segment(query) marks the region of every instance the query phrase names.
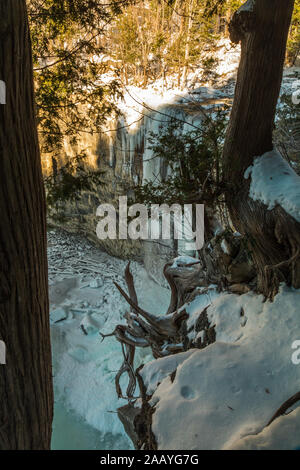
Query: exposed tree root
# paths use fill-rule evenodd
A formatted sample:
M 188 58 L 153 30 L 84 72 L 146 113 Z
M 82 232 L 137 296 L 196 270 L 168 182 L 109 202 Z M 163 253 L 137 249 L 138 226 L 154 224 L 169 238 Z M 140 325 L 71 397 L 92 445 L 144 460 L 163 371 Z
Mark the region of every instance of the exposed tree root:
M 200 313 L 196 322 L 188 331 L 187 326 L 187 305 L 199 295 L 209 292 L 211 284 L 217 285 L 221 291 L 225 288 L 240 295 L 255 287 L 255 271 L 243 237 L 234 235 L 230 232 L 223 232 L 207 242 L 199 254 L 199 260 L 194 262 L 186 263 L 182 260 L 170 261 L 164 267 L 163 273 L 170 287 L 171 294 L 169 306 L 166 313 L 159 315 L 155 315 L 143 309 L 139 305 L 133 277 L 130 271 L 130 262 L 124 271 L 128 294 L 116 282 L 115 285 L 130 307 L 124 316 L 126 324 L 118 325 L 110 335 L 101 335 L 103 339 L 107 336 L 115 336 L 122 346 L 123 358 L 123 363 L 115 379 L 116 388 L 118 397 L 127 399 L 129 403 L 118 410 L 119 417 L 137 449 L 152 450 L 157 448 L 154 435 L 151 430 L 153 409 L 148 402 L 151 397 L 146 395 L 146 390 L 138 368 L 136 372 L 134 366 L 135 347 L 150 347 L 154 358 L 159 358 L 185 351 L 191 348 L 205 348 L 216 340 L 215 325 L 211 325 L 207 313 L 208 306 Z M 121 390 L 120 379 L 124 373 L 128 374 L 129 382 L 125 393 Z M 141 407 L 135 404 L 137 397 L 141 402 Z M 193 329 L 195 333 L 194 338 L 189 337 Z M 138 385 L 139 393 L 135 393 Z M 170 379 L 174 380 L 174 373 Z M 199 331 L 204 334 L 198 335 Z
M 203 339 L 195 342 L 189 339 L 186 322 L 188 315 L 185 306 L 200 294 L 199 288 L 209 291 L 209 285 L 213 283 L 218 285 L 220 290 L 227 286 L 232 286 L 232 290 L 241 294 L 247 292 L 251 289 L 246 282 L 252 279 L 254 274 L 250 258 L 246 252 L 240 237 L 235 237 L 229 233 L 224 233 L 207 242 L 200 255 L 200 260 L 189 263 L 169 261 L 165 266 L 163 273 L 170 287 L 171 293 L 170 303 L 167 312 L 159 315 L 155 315 L 142 309 L 139 305 L 133 277 L 130 271 L 130 261 L 125 270 L 125 278 L 128 295 L 118 283 L 114 284 L 130 306 L 130 311 L 126 312 L 124 316 L 126 324 L 117 326 L 112 333 L 105 335 L 101 333 L 103 340 L 108 336 L 114 336 L 122 344 L 123 363 L 115 379 L 117 393 L 119 397 L 125 398 L 131 401 L 135 399 L 136 381 L 134 370 L 135 347 L 143 348 L 150 347 L 154 358 L 158 358 L 184 351 L 192 347 L 203 348 L 215 341 L 214 327 L 210 325 L 205 310 L 200 314 L 196 327 L 197 332 L 204 331 Z M 128 373 L 129 381 L 125 395 L 121 390 L 120 379 L 124 373 Z M 225 242 L 226 248 L 226 254 L 222 247 Z
M 293 406 L 293 405 L 299 401 L 300 401 L 300 392 L 298 392 L 281 405 L 280 407 L 275 413 L 268 423 L 266 427 L 267 427 L 275 420 L 279 417 L 285 414 L 287 410 Z

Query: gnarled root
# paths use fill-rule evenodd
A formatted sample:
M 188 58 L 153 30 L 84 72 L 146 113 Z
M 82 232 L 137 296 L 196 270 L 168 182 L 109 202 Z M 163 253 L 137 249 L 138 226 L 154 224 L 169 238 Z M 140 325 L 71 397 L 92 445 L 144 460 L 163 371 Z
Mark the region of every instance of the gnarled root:
M 187 333 L 186 322 L 188 315 L 184 307 L 185 298 L 188 292 L 196 287 L 199 283 L 199 279 L 200 261 L 187 265 L 173 267 L 172 263 L 167 263 L 164 270 L 165 276 L 171 288 L 171 299 L 167 314 L 155 315 L 140 308 L 138 304 L 138 300 L 134 285 L 134 281 L 130 269 L 130 262 L 125 269 L 125 280 L 128 288 L 129 296 L 116 282 L 115 285 L 121 294 L 126 300 L 132 309 L 125 314 L 126 325 L 118 325 L 110 335 L 104 335 L 100 333 L 103 339 L 107 336 L 114 336 L 122 344 L 122 348 L 124 360 L 115 380 L 117 393 L 119 397 L 126 398 L 133 401 L 136 387 L 136 376 L 134 372 L 134 356 L 136 347 L 151 347 L 154 358 L 157 358 L 184 351 L 187 343 L 186 336 Z M 123 394 L 120 385 L 120 378 L 126 372 L 129 377 L 129 383 L 127 388 L 126 397 Z

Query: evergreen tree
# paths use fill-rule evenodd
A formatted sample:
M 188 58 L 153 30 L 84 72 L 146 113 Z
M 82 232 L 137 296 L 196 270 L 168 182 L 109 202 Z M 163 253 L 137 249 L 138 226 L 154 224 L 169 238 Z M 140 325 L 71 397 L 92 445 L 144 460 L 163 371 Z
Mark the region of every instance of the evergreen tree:
M 41 138 L 42 152 L 59 152 L 65 135 L 72 137 L 74 144 L 79 132 L 96 133 L 111 113 L 118 111 L 114 103 L 116 99 L 121 96 L 121 89 L 115 78 L 101 82 L 101 75 L 108 72 L 108 65 L 100 59 L 106 50 L 104 46 L 104 33 L 117 15 L 121 14 L 123 7 L 135 2 L 131 0 L 113 0 L 107 4 L 96 0 L 63 0 L 58 2 L 54 0 L 27 0 L 32 40 L 36 90 L 36 101 Z

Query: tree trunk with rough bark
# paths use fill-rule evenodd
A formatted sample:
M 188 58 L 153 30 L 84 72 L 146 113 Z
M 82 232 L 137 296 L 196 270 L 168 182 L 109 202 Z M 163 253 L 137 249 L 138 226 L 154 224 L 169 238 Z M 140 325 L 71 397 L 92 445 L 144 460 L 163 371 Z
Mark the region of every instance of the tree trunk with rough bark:
M 0 79 L 6 83 L 6 104 L 0 105 L 0 306 L 0 339 L 6 343 L 6 365 L 0 365 L 0 450 L 32 449 L 37 450 L 50 449 L 53 408 L 52 379 L 47 273 L 45 200 L 36 125 L 33 85 L 31 48 L 25 0 L 0 0 Z
M 249 197 L 249 181 L 244 178 L 245 171 L 253 162 L 255 158 L 273 149 L 272 134 L 274 127 L 275 112 L 281 85 L 287 38 L 295 0 L 248 0 L 241 9 L 236 12 L 231 21 L 229 28 L 232 42 L 241 42 L 241 57 L 233 106 L 224 147 L 224 169 L 227 186 L 227 202 L 230 214 L 235 227 L 240 233 L 248 235 L 250 249 L 258 274 L 258 289 L 267 297 L 272 297 L 277 292 L 279 283 L 283 281 L 298 288 L 300 287 L 300 260 L 299 256 L 300 234 L 300 224 L 278 205 L 272 210 L 268 210 L 264 204 Z

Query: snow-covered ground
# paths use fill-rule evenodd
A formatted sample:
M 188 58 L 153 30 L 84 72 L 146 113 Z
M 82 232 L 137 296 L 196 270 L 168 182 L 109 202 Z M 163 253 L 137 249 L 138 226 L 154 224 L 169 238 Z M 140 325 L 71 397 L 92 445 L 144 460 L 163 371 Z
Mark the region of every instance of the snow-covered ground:
M 239 296 L 234 294 L 217 294 L 209 301 L 206 294 L 196 298 L 188 308 L 193 323 L 205 306 L 211 303 L 207 313 L 211 325 L 215 325 L 216 335 L 216 342 L 202 350 L 195 349 L 173 356 L 150 362 L 143 368 L 142 373 L 149 394 L 153 394 L 151 402 L 155 409 L 152 428 L 157 440 L 159 449 L 189 449 L 193 450 L 214 449 L 294 449 L 300 447 L 299 401 L 293 408 L 288 410 L 290 414 L 274 421 L 269 427 L 265 427 L 275 412 L 284 402 L 300 391 L 300 361 L 291 360 L 300 356 L 300 348 L 295 353 L 293 346 L 300 338 L 300 312 L 299 307 L 300 291 L 282 285 L 273 302 L 264 302 L 262 296 L 250 293 Z M 171 379 L 170 374 L 176 370 L 175 379 Z
M 216 292 L 214 286 L 199 296 L 187 306 L 189 329 L 195 324 L 200 313 L 208 306 L 207 315 L 216 332 L 216 342 L 202 350 L 195 349 L 154 361 L 148 351 L 139 350 L 136 364 L 146 363 L 142 373 L 149 394 L 153 394 L 151 404 L 155 406 L 152 428 L 160 449 L 294 449 L 300 446 L 299 402 L 284 416 L 276 420 L 268 427 L 265 426 L 280 405 L 300 390 L 300 366 L 291 360 L 297 354 L 292 345 L 300 339 L 300 316 L 299 305 L 300 291 L 282 285 L 273 302 L 263 302 L 263 297 L 250 292 L 241 296 Z M 52 449 L 133 449 L 115 412 L 117 408 L 126 402 L 117 399 L 114 383 L 115 375 L 122 361 L 121 347 L 113 337 L 108 337 L 102 343 L 99 333 L 111 333 L 117 324 L 124 323 L 122 316 L 128 307 L 113 285 L 114 279 L 124 287 L 123 272 L 127 262 L 109 256 L 79 236 L 52 229 L 48 235 L 52 343 L 54 366 L 55 399 L 56 403 Z M 143 267 L 137 263 L 131 263 L 141 306 L 158 314 L 164 313 L 168 306 L 169 292 L 149 279 Z M 176 369 L 176 375 L 171 380 L 170 376 Z M 200 335 L 195 330 L 190 335 Z
M 115 376 L 122 362 L 121 345 L 112 337 L 108 337 L 102 343 L 99 333 L 111 333 L 116 325 L 124 322 L 122 318 L 128 307 L 113 284 L 113 280 L 125 287 L 123 276 L 126 262 L 112 257 L 103 252 L 80 236 L 68 234 L 62 231 L 53 230 L 48 233 L 48 242 L 51 324 L 56 409 L 54 423 L 53 448 L 71 448 L 77 441 L 77 449 L 80 444 L 94 449 L 97 442 L 97 449 L 127 449 L 132 447 L 115 412 L 117 408 L 126 402 L 117 398 L 114 382 Z M 142 266 L 133 261 L 131 270 L 136 280 L 136 288 L 141 307 L 162 315 L 167 309 L 170 295 L 168 291 L 151 280 Z M 146 362 L 152 358 L 147 350 L 140 350 L 137 355 L 137 363 Z

